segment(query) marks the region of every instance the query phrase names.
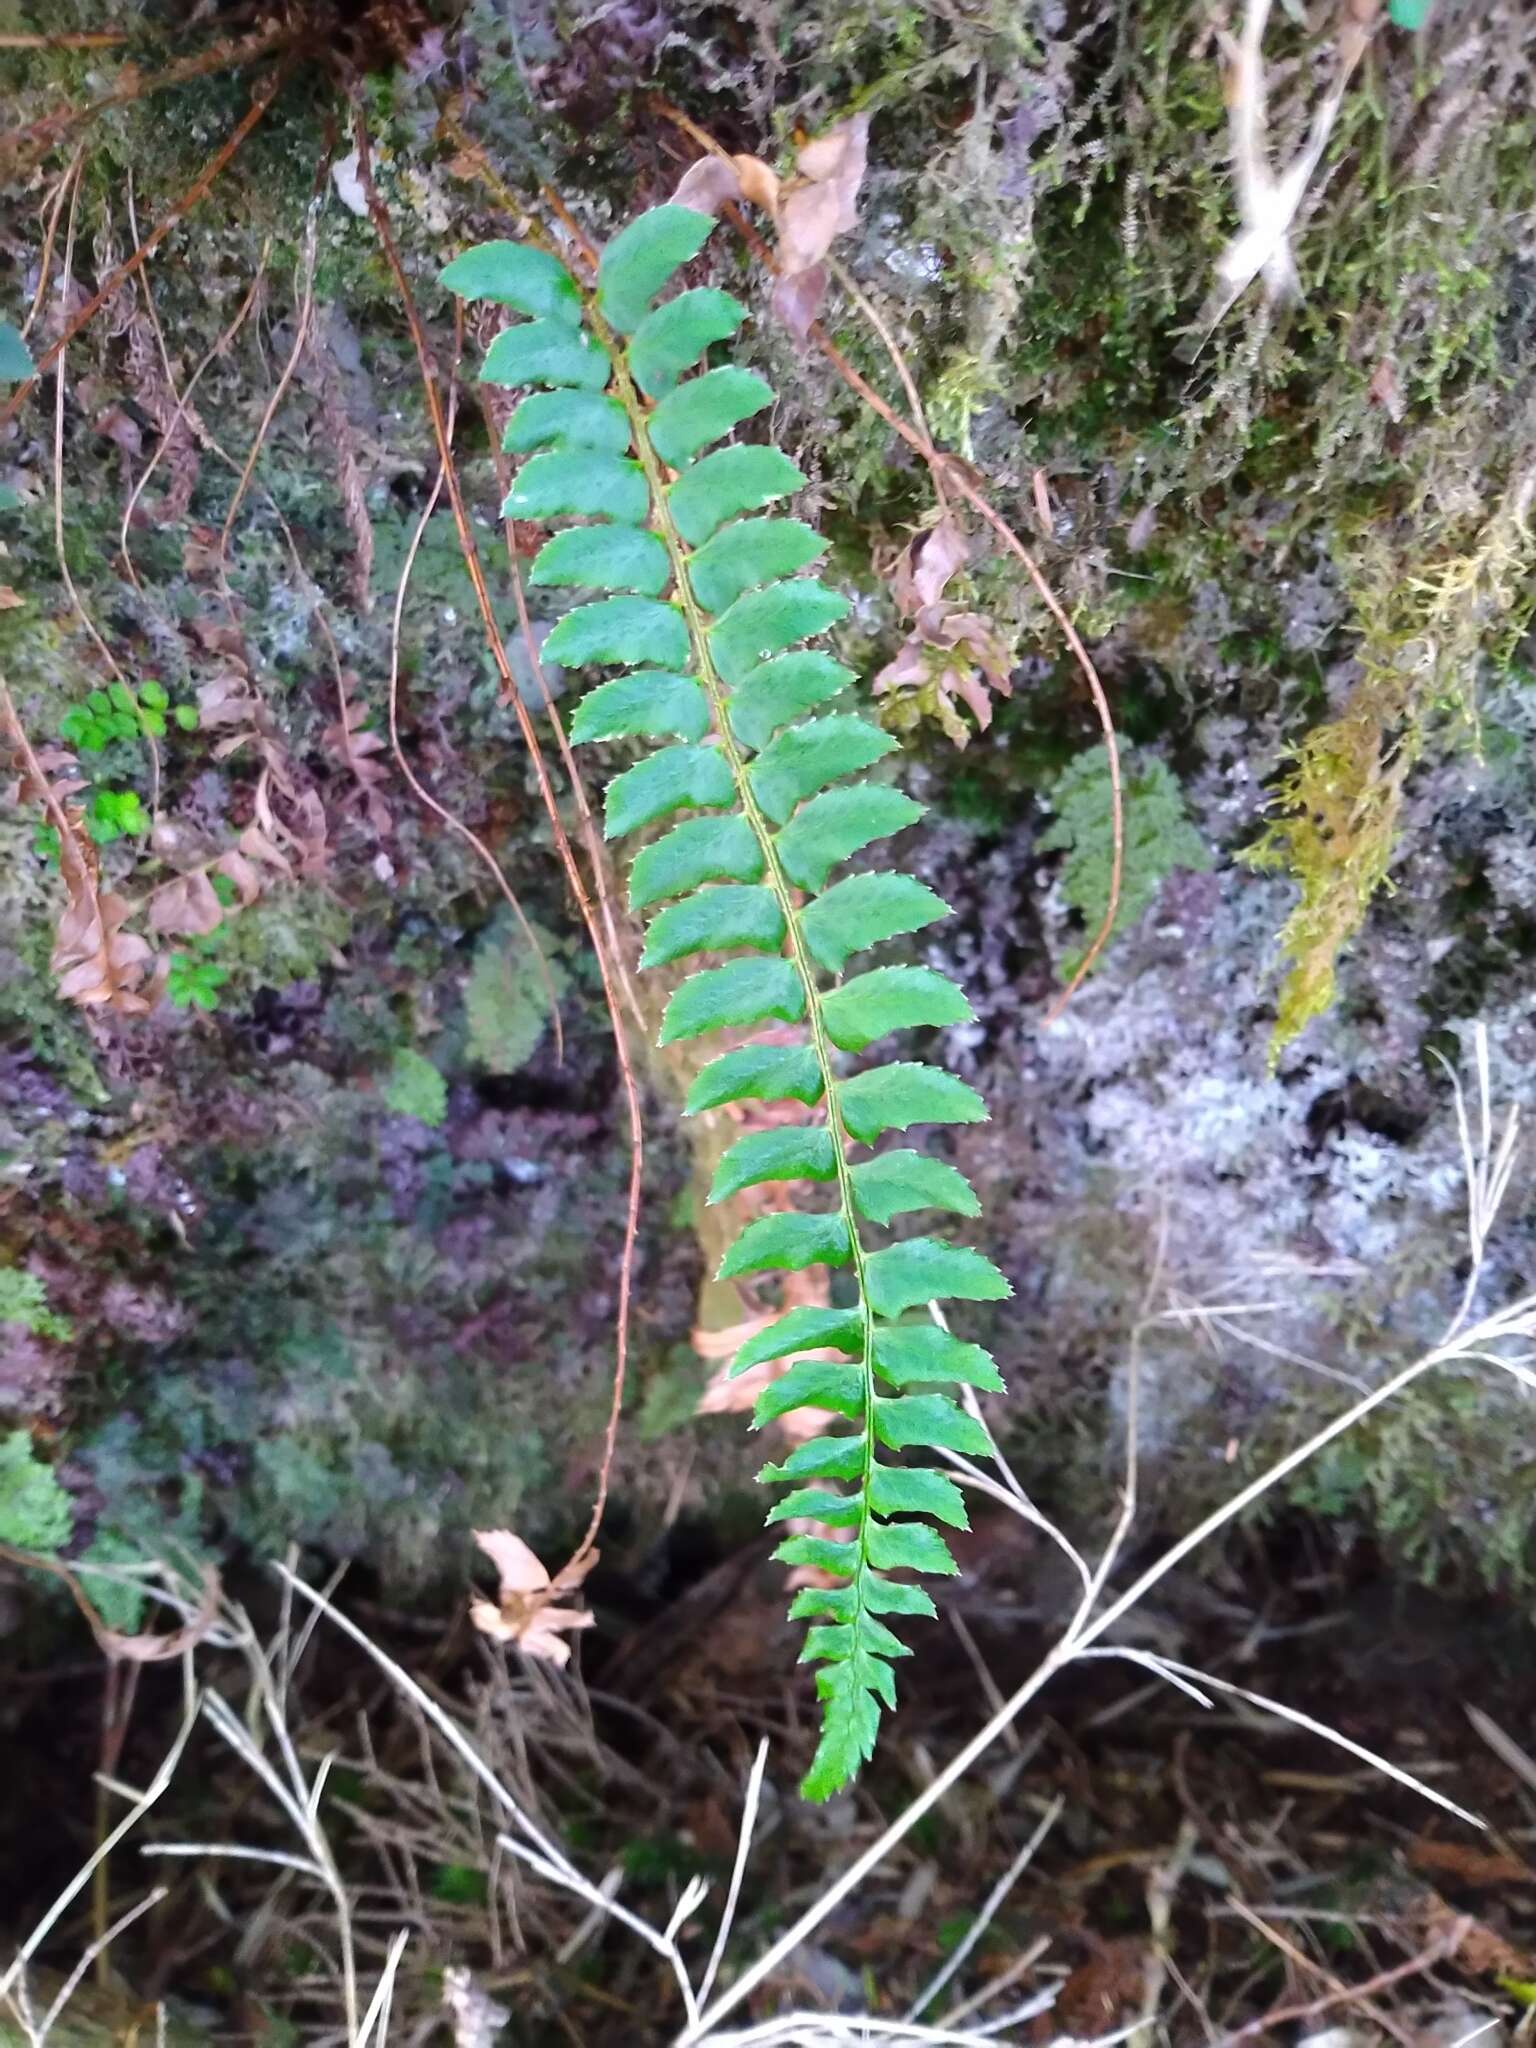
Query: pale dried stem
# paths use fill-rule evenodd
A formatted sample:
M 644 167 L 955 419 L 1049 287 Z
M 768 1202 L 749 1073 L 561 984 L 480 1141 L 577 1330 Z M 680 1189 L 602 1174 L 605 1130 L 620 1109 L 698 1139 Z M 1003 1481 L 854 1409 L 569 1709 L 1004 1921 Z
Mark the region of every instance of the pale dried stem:
M 302 359 L 312 319 L 320 198 L 317 193 L 309 202 L 298 272 L 300 287 L 292 341 L 287 358 L 264 409 L 220 531 L 215 564 L 219 592 L 231 622 L 237 624 L 237 613 L 228 580 L 228 551 L 233 528 L 255 472 L 256 465 L 284 397 Z
M 295 41 L 295 31 L 287 22 L 278 20 L 237 41 L 214 44 L 154 73 L 144 73 L 127 64 L 112 89 L 80 108 L 65 107 L 23 129 L 0 136 L 0 162 L 10 152 L 30 146 L 50 148 L 67 134 L 112 109 L 199 77 L 250 64 Z M 45 35 L 39 47 L 48 47 L 54 40 Z M 61 46 L 92 47 L 89 42 Z
M 65 404 L 67 375 L 67 352 L 61 344 L 55 355 L 55 398 L 53 432 L 53 524 L 56 564 L 75 614 L 116 681 L 132 694 L 126 675 L 86 607 L 69 568 L 64 541 L 64 469 L 63 456 Z M 66 300 L 72 278 L 81 177 L 81 160 L 78 156 L 67 221 L 62 275 Z M 151 762 L 151 814 L 158 819 L 161 778 L 160 753 L 153 734 L 142 731 Z
M 64 202 L 80 173 L 84 152 L 82 144 L 56 183 L 48 208 L 42 247 L 39 260 L 38 279 L 28 311 L 19 330 L 24 337 L 29 333 L 44 303 L 51 276 L 53 253 Z
M 271 241 L 264 243 L 253 279 L 234 316 L 195 367 L 184 388 L 177 395 L 161 322 L 146 276 L 144 290 L 146 309 L 156 335 L 167 379 L 176 401 L 173 414 L 146 466 L 132 488 L 123 513 L 119 534 L 120 554 L 127 574 L 136 589 L 143 589 L 132 559 L 129 537 L 132 519 L 142 494 L 171 446 L 172 438 L 189 411 L 194 394 L 205 372 L 232 344 L 258 300 Z M 209 438 L 209 446 L 233 467 L 239 465 Z
M 778 1968 L 970 1769 L 1063 1667 L 1084 1656 L 1194 1551 L 1325 1448 L 1436 1368 L 1478 1358 L 1509 1367 L 1497 1347 L 1512 1338 L 1529 1339 L 1536 1331 L 1535 1294 L 1510 1305 L 1466 1329 L 1453 1322 L 1444 1341 L 1397 1372 L 1245 1486 L 1160 1555 L 1126 1590 L 1101 1607 L 1093 1593 L 1085 1594 L 1058 1641 L 1032 1673 L 894 1821 L 701 2016 L 697 2024 L 678 2037 L 678 2048 L 691 2048 L 712 2038 L 717 2022 Z M 1336 1731 L 1292 1709 L 1158 1657 L 1159 1675 L 1197 1697 L 1201 1682 L 1243 1697 L 1358 1755 L 1478 1827 L 1479 1819 Z M 1506 1187 L 1509 1179 L 1491 1164 L 1504 1156 L 1493 1148 L 1490 1118 L 1483 1143 L 1469 1162 L 1469 1213 L 1475 1213 L 1486 1178 L 1492 1174 Z
M 1059 1795 L 1050 1802 L 1035 1828 L 992 1888 L 962 1938 L 908 2010 L 908 2021 L 916 2021 L 958 1973 L 986 1932 L 1011 1891 L 1056 1823 L 1065 1800 Z

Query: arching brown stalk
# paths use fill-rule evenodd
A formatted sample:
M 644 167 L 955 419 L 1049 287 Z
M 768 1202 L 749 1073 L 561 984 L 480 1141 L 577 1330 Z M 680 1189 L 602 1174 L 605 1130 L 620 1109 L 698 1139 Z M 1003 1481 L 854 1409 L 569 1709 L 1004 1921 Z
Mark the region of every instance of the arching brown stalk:
M 353 132 L 358 154 L 359 175 L 379 244 L 399 295 L 417 357 L 421 382 L 461 550 L 505 698 L 518 723 L 550 822 L 553 841 L 593 948 L 612 1028 L 628 1116 L 631 1159 L 615 1333 L 615 1369 L 613 1391 L 593 1510 L 585 1533 L 566 1571 L 589 1556 L 606 1506 L 626 1380 L 633 1271 L 643 1173 L 643 1125 L 638 1086 L 626 1039 L 616 978 L 593 901 L 563 823 L 538 735 L 517 686 L 493 607 L 452 456 L 430 346 L 396 246 L 387 211 L 374 181 L 369 137 L 360 110 L 354 109 Z
M 250 109 L 193 182 L 151 230 L 143 242 L 113 270 L 60 336 L 37 359 L 34 376 L 19 384 L 0 410 L 0 428 L 6 426 L 36 389 L 41 377 L 122 285 L 132 278 L 180 219 L 202 200 L 266 113 L 288 72 L 289 60 L 284 60 L 257 86 Z
M 298 31 L 288 22 L 278 20 L 239 39 L 213 44 L 156 72 L 145 73 L 127 64 L 112 89 L 82 107 L 64 107 L 24 128 L 0 136 L 0 159 L 29 150 L 47 150 L 73 131 L 112 109 L 201 77 L 243 67 L 298 41 Z M 61 38 L 45 35 L 35 39 L 0 37 L 0 47 L 96 47 L 127 38 L 109 31 L 99 37 Z

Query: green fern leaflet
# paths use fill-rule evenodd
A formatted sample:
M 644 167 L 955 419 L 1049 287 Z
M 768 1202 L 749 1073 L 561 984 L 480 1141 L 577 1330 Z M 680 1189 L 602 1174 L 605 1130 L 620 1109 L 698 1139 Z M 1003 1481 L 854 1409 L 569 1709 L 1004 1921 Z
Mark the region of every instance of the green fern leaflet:
M 903 1574 L 952 1575 L 957 1566 L 936 1525 L 966 1527 L 962 1494 L 948 1474 L 908 1463 L 911 1451 L 987 1452 L 986 1435 L 938 1385 L 1001 1386 L 991 1358 L 936 1326 L 927 1308 L 942 1299 L 999 1300 L 1012 1290 L 987 1258 L 930 1237 L 878 1242 L 895 1218 L 926 1210 L 971 1217 L 979 1205 L 963 1175 L 913 1149 L 871 1151 L 885 1132 L 986 1117 L 975 1091 L 936 1067 L 900 1060 L 844 1078 L 842 1059 L 900 1031 L 964 1022 L 973 1014 L 960 989 L 927 967 L 867 965 L 860 955 L 948 915 L 947 905 L 912 877 L 886 872 L 834 877 L 842 862 L 912 822 L 921 808 L 892 789 L 855 780 L 896 744 L 838 701 L 852 673 L 807 643 L 846 612 L 846 599 L 804 573 L 825 548 L 811 528 L 777 510 L 806 480 L 780 450 L 728 438 L 773 401 L 767 385 L 740 367 L 700 365 L 747 317 L 728 293 L 701 287 L 654 300 L 707 240 L 713 221 L 684 207 L 662 206 L 631 222 L 603 253 L 595 293 L 583 292 L 551 256 L 521 243 L 484 244 L 449 264 L 442 282 L 465 298 L 495 300 L 525 317 L 495 337 L 481 379 L 530 389 L 506 427 L 505 447 L 525 457 L 507 504 L 511 515 L 588 521 L 553 535 L 533 564 L 532 580 L 599 592 L 557 623 L 545 652 L 568 669 L 600 664 L 625 671 L 584 697 L 572 727 L 578 741 L 668 741 L 613 777 L 605 795 L 608 836 L 659 828 L 631 869 L 631 906 L 652 911 L 644 960 L 652 966 L 705 957 L 669 999 L 662 1042 L 803 1021 L 805 1045 L 734 1045 L 705 1066 L 688 1098 L 691 1114 L 750 1097 L 806 1104 L 806 1124 L 743 1136 L 721 1162 L 713 1200 L 765 1181 L 803 1181 L 831 1192 L 834 1207 L 772 1214 L 747 1225 L 724 1258 L 723 1277 L 831 1266 L 847 1307 L 790 1311 L 738 1355 L 735 1372 L 777 1357 L 794 1361 L 757 1401 L 758 1425 L 798 1408 L 822 1409 L 850 1426 L 799 1444 L 760 1477 L 788 1488 L 768 1520 L 804 1519 L 841 1533 L 789 1535 L 776 1556 L 839 1581 L 800 1590 L 791 1612 L 810 1621 L 803 1658 L 817 1662 L 824 1730 L 803 1791 L 825 1799 L 873 1753 L 882 1710 L 895 1707 L 894 1660 L 909 1653 L 887 1618 L 934 1615 L 931 1596 Z

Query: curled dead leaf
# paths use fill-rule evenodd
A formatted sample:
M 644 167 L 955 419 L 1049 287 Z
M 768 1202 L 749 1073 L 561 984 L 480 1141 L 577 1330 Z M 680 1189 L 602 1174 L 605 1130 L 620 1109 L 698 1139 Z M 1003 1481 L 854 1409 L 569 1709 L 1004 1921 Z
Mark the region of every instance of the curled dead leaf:
M 63 999 L 87 1008 L 110 1008 L 121 1014 L 145 1014 L 152 1005 L 138 992 L 154 956 L 146 940 L 123 929 L 133 909 L 124 898 L 110 892 L 97 893 L 92 876 L 77 867 L 70 879 L 70 899 L 57 928 L 51 963 Z
M 150 929 L 158 936 L 204 936 L 217 929 L 224 919 L 224 908 L 206 871 L 198 869 L 175 877 L 155 891 L 149 900 L 148 921 Z
M 515 1642 L 524 1653 L 563 1667 L 569 1663 L 570 1649 L 564 1634 L 593 1626 L 595 1617 L 588 1611 L 551 1604 L 555 1596 L 576 1590 L 598 1561 L 598 1553 L 592 1550 L 568 1563 L 553 1578 L 531 1547 L 509 1530 L 473 1531 L 476 1546 L 495 1564 L 499 1579 L 497 1603 L 474 1598 L 469 1605 L 472 1624 L 496 1641 Z
M 927 715 L 936 719 L 957 747 L 967 746 L 972 730 L 956 707 L 956 698 L 969 709 L 979 729 L 986 730 L 993 716 L 993 695 L 1011 695 L 1012 654 L 995 623 L 979 612 L 961 610 L 943 594 L 968 558 L 968 543 L 953 517 L 946 515 L 904 550 L 891 574 L 891 589 L 899 609 L 913 624 L 895 657 L 874 678 L 874 694 L 909 698 L 909 709 L 896 712 L 891 722 L 905 728 Z
M 797 337 L 804 340 L 820 310 L 827 282 L 824 261 L 835 238 L 857 226 L 857 198 L 866 171 L 869 116 L 866 112 L 838 125 L 799 150 L 796 180 L 781 192 L 778 215 L 780 278 L 773 295 L 774 310 Z
M 1367 401 L 1380 407 L 1394 425 L 1403 419 L 1405 404 L 1395 366 L 1391 358 L 1383 356 L 1377 363 L 1367 386 Z
M 777 316 L 803 341 L 820 310 L 826 287 L 825 259 L 835 238 L 857 227 L 857 200 L 866 171 L 869 115 L 861 112 L 799 148 L 795 177 L 785 182 L 761 159 L 751 155 L 706 156 L 688 169 L 673 195 L 674 202 L 713 215 L 725 204 L 746 200 L 769 214 L 778 229 L 777 278 L 772 301 Z
M 902 614 L 909 616 L 940 602 L 952 578 L 967 563 L 970 547 L 956 519 L 946 514 L 911 542 L 900 555 L 891 577 L 892 594 Z

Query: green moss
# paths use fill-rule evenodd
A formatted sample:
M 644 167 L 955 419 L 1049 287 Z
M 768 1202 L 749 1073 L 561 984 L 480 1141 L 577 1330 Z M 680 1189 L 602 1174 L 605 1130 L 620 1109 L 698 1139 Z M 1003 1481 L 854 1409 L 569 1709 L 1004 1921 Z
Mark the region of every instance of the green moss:
M 447 1093 L 444 1077 L 431 1062 L 411 1047 L 401 1047 L 396 1051 L 382 1092 L 385 1104 L 393 1113 L 413 1117 L 429 1127 L 439 1127 L 446 1117 Z
M 31 1438 L 27 1430 L 17 1430 L 0 1437 L 0 1543 L 52 1557 L 68 1540 L 74 1525 L 70 1499 L 59 1484 L 51 1468 L 34 1458 Z
M 1121 757 L 1123 856 L 1120 900 L 1111 938 L 1136 921 L 1155 901 L 1169 875 L 1178 869 L 1205 871 L 1211 867 L 1211 855 L 1188 819 L 1178 782 L 1160 758 Z M 1113 860 L 1112 797 L 1107 750 L 1102 745 L 1075 757 L 1050 791 L 1056 819 L 1038 839 L 1039 850 L 1064 852 L 1060 886 L 1067 903 L 1081 914 L 1090 941 L 1108 909 Z M 1082 960 L 1084 949 L 1074 951 L 1062 960 L 1062 972 L 1070 977 Z

